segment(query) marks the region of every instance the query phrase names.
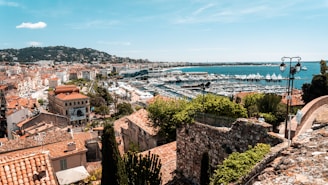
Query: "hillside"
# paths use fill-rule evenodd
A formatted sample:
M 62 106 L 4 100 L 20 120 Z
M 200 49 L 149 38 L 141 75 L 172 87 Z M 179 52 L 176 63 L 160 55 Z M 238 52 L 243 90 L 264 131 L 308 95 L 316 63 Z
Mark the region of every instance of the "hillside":
M 94 61 L 105 62 L 145 62 L 148 60 L 138 60 L 113 56 L 105 52 L 102 52 L 94 49 L 88 48 L 77 49 L 77 48 L 62 46 L 50 46 L 48 47 L 30 47 L 19 49 L 4 49 L 0 50 L 0 61 L 5 62 L 34 62 L 42 60 L 64 61 L 71 62 L 90 62 Z

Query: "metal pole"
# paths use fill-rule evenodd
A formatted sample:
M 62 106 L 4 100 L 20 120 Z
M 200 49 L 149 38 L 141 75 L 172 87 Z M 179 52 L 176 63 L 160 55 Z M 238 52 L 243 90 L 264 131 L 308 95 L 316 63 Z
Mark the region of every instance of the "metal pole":
M 291 142 L 291 119 L 292 115 L 289 115 L 289 124 L 288 137 L 288 146 L 290 146 Z
M 290 85 L 291 81 L 290 83 L 291 77 L 291 64 L 292 58 L 290 58 L 290 62 L 289 66 L 290 70 L 289 68 L 288 81 L 287 95 L 286 100 L 286 116 L 285 120 L 286 118 L 285 123 L 285 138 L 288 138 L 288 130 L 287 132 L 288 128 L 287 130 L 288 123 L 289 107 L 291 97 L 290 96 Z
M 282 62 L 281 67 L 283 67 L 285 66 L 283 62 L 284 62 L 285 59 L 289 59 L 289 67 L 288 82 L 287 94 L 286 109 L 286 113 L 285 130 L 285 138 L 288 138 L 288 133 L 290 132 L 291 128 L 291 125 L 290 125 L 289 130 L 289 132 L 287 130 L 288 125 L 287 127 L 289 117 L 289 113 L 292 106 L 293 83 L 294 79 L 294 74 L 300 70 L 300 63 L 301 57 L 298 56 L 294 57 L 284 57 L 286 56 L 282 57 Z M 292 60 L 297 58 L 298 62 L 295 66 L 296 67 L 292 67 Z M 281 68 L 281 71 L 284 71 L 284 68 Z M 291 121 L 290 123 L 288 124 L 291 124 Z

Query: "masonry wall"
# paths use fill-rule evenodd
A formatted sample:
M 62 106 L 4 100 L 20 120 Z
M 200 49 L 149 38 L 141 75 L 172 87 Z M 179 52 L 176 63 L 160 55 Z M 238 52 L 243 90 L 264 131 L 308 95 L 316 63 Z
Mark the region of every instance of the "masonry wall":
M 258 143 L 266 143 L 274 146 L 282 142 L 282 140 L 269 133 L 272 129 L 271 125 L 264 123 L 255 122 L 245 119 L 239 119 L 232 124 L 231 128 L 223 127 L 215 127 L 199 123 L 184 125 L 180 128 L 177 129 L 177 175 L 181 177 L 187 178 L 199 184 L 202 155 L 207 151 L 210 159 L 210 163 L 213 169 L 219 164 L 221 164 L 226 157 L 233 152 L 243 152 L 247 150 L 249 145 L 255 146 Z
M 124 144 L 124 152 L 128 152 L 131 142 L 138 146 L 139 151 L 143 151 L 148 150 L 157 146 L 157 139 L 158 141 L 156 134 L 155 136 L 151 135 L 145 131 L 141 128 L 137 126 L 137 125 L 130 121 L 128 121 L 128 129 L 122 129 L 123 140 Z
M 68 126 L 69 125 L 69 121 L 66 117 L 54 114 L 42 113 L 41 113 L 26 123 L 24 124 L 23 129 L 28 128 L 37 124 L 41 122 L 53 123 L 55 127 L 56 126 L 62 128 L 64 128 Z

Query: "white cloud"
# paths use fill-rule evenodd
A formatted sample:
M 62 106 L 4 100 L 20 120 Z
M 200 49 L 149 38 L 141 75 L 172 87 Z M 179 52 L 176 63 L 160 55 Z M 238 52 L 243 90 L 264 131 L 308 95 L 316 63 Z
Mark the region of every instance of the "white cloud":
M 40 42 L 35 41 L 31 41 L 27 43 L 28 46 L 37 47 L 42 45 L 42 43 Z
M 47 25 L 46 23 L 42 22 L 32 23 L 28 22 L 24 22 L 19 25 L 15 27 L 19 29 L 20 28 L 35 29 L 42 29 L 46 27 Z
M 4 0 L 0 0 L 0 6 L 4 6 L 17 7 L 19 6 L 19 4 L 15 2 L 6 1 Z

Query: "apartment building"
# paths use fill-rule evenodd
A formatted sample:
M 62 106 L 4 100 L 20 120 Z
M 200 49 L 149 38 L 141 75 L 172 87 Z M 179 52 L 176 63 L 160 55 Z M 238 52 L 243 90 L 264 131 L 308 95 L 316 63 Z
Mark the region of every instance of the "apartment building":
M 48 103 L 49 110 L 50 112 L 55 113 L 66 116 L 66 117 L 70 119 L 70 124 L 78 126 L 79 125 L 85 124 L 89 121 L 90 107 L 90 98 L 84 95 L 79 93 L 79 89 L 77 86 L 73 85 L 65 85 L 61 86 L 57 86 L 53 91 L 49 91 L 48 96 L 49 105 Z

